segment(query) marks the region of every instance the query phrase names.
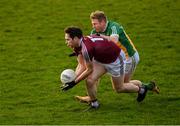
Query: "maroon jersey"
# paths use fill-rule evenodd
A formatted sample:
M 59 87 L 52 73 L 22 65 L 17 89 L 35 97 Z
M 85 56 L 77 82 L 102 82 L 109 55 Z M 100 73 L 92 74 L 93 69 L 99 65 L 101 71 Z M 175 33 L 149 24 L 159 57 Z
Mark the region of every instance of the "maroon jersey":
M 81 45 L 81 49 L 75 50 L 77 53 L 77 51 L 83 55 L 84 59 L 88 62 L 93 60 L 94 59 L 99 62 L 107 64 L 110 63 L 114 62 L 116 60 L 120 53 L 120 48 L 114 43 L 102 38 L 103 37 L 97 36 L 86 36 L 88 37 L 83 37 L 83 38 L 80 45 Z

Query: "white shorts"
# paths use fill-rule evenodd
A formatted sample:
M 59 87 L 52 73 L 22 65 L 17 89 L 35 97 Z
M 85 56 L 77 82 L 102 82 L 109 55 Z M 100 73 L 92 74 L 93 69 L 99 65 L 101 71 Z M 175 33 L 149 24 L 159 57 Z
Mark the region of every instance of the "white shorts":
M 138 52 L 134 52 L 136 53 L 131 57 L 129 57 L 129 58 L 125 60 L 125 74 L 130 74 L 134 72 L 136 67 L 139 62 L 140 58 L 139 60 L 139 56 Z
M 125 55 L 123 51 L 121 51 L 119 57 L 116 59 L 117 60 L 112 63 L 108 64 L 104 64 L 97 61 L 94 62 L 97 62 L 103 65 L 107 71 L 107 73 L 114 77 L 118 77 L 124 74 L 125 73 L 125 69 L 124 64 Z

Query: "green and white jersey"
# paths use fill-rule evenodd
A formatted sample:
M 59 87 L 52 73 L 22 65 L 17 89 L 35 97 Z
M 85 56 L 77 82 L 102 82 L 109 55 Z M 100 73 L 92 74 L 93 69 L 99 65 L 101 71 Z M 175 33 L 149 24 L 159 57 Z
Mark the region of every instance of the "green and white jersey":
M 94 28 L 91 32 L 91 34 L 94 34 L 99 33 L 105 35 L 110 36 L 114 34 L 117 34 L 119 37 L 119 42 L 118 46 L 124 51 L 127 57 L 132 57 L 137 50 L 136 49 L 134 45 L 125 32 L 125 31 L 122 26 L 122 25 L 119 24 L 115 22 L 109 21 L 108 20 L 106 28 L 104 32 L 96 32 L 96 31 Z

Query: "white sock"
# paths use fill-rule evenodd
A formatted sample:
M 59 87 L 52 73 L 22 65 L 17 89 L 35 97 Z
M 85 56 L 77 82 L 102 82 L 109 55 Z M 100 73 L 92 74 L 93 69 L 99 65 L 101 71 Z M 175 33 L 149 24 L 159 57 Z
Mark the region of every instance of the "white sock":
M 91 106 L 95 108 L 98 108 L 99 106 L 99 105 L 98 101 L 93 101 L 95 102 L 91 102 Z
M 145 92 L 145 89 L 141 87 L 140 86 L 140 90 L 139 93 L 142 94 Z

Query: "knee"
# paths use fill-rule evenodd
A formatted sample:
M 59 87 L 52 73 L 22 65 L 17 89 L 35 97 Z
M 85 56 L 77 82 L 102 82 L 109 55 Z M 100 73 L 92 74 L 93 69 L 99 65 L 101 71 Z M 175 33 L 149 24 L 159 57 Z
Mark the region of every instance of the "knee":
M 95 83 L 97 81 L 92 79 L 92 78 L 88 78 L 87 77 L 86 82 L 87 87 L 92 87 Z

